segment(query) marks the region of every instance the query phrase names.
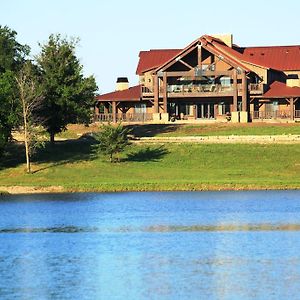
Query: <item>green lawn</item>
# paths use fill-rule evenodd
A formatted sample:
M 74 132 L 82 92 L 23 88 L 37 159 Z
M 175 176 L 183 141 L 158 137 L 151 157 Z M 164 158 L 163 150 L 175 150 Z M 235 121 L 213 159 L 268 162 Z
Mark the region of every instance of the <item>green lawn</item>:
M 23 156 L 22 149 L 15 147 L 11 150 L 0 173 L 0 186 L 22 185 L 27 186 L 62 186 L 68 191 L 121 191 L 130 190 L 134 191 L 151 190 L 194 190 L 223 189 L 300 188 L 300 145 L 290 145 L 276 144 L 272 145 L 244 144 L 188 144 L 144 145 L 131 145 L 122 158 L 122 162 L 111 164 L 103 157 L 97 157 L 92 154 L 90 141 L 81 140 L 59 142 L 53 147 L 49 146 L 38 154 L 33 165 L 34 174 L 28 175 L 24 174 L 25 166 L 22 158 Z

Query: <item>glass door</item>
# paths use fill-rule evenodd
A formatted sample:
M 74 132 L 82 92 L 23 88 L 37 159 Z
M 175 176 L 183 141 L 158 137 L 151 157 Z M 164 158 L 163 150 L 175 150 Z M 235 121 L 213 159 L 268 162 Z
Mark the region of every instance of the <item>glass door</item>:
M 200 103 L 202 104 L 197 104 L 197 118 L 202 119 L 210 119 L 215 117 L 214 114 L 214 104 L 212 103 Z

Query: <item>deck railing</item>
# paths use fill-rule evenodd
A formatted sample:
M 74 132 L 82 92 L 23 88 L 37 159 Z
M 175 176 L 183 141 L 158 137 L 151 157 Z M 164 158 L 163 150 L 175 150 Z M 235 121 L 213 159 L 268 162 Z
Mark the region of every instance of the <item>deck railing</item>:
M 277 110 L 279 111 L 254 111 L 250 112 L 251 119 L 290 119 L 291 117 L 291 111 L 285 110 L 281 111 Z M 300 118 L 300 111 L 295 111 L 295 117 L 296 117 L 296 112 L 298 113 Z
M 294 115 L 295 118 L 300 118 L 300 110 L 295 110 Z
M 112 113 L 108 113 L 106 114 L 101 114 L 95 115 L 94 121 L 97 122 L 115 122 L 113 121 L 120 122 L 145 122 L 152 121 L 153 119 L 153 114 L 151 113 L 117 113 L 114 119 L 114 115 Z

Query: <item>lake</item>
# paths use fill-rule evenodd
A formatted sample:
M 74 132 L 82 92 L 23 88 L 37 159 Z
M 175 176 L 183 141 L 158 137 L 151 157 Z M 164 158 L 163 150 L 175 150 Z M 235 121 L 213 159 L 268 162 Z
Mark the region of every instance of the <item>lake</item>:
M 135 299 L 231 299 L 300 299 L 300 191 L 246 191 L 240 192 L 189 192 L 101 193 L 2 196 L 0 200 L 0 300 L 23 299 Z

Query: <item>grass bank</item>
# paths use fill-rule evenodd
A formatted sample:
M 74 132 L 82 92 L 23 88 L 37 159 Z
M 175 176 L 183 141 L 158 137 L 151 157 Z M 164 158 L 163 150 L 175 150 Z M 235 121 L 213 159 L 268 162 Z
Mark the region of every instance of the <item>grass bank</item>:
M 131 145 L 123 155 L 121 163 L 110 164 L 104 157 L 96 156 L 92 153 L 92 146 L 90 141 L 82 140 L 58 142 L 53 148 L 49 145 L 36 156 L 33 166 L 34 173 L 29 175 L 24 174 L 25 167 L 19 146 L 10 149 L 10 153 L 0 171 L 0 188 L 10 186 L 39 187 L 44 190 L 48 187 L 61 187 L 61 191 L 113 191 L 198 190 L 254 189 L 295 189 L 300 187 L 300 145 L 288 145 L 278 144 L 266 145 L 250 144 L 177 144 L 153 145 Z
M 273 124 L 267 123 L 248 123 L 244 124 L 224 123 L 202 124 L 175 124 L 158 124 L 138 125 L 132 126 L 132 131 L 135 136 L 142 137 L 146 136 L 151 137 L 153 136 L 164 137 L 198 136 L 229 136 L 234 135 L 238 136 L 257 135 L 300 135 L 300 124 L 296 123 Z
M 255 123 L 238 124 L 230 123 L 194 124 L 179 124 L 175 122 L 170 124 L 149 124 L 129 125 L 125 125 L 132 129 L 132 134 L 138 137 L 156 137 L 154 136 L 163 137 L 188 136 L 222 136 L 235 135 L 239 136 L 248 135 L 300 135 L 300 124 L 298 123 Z M 73 125 L 68 126 L 67 130 L 59 134 L 56 138 L 67 139 L 76 139 L 85 133 L 94 132 L 99 130 L 100 124 L 92 124 L 88 126 L 80 125 Z

